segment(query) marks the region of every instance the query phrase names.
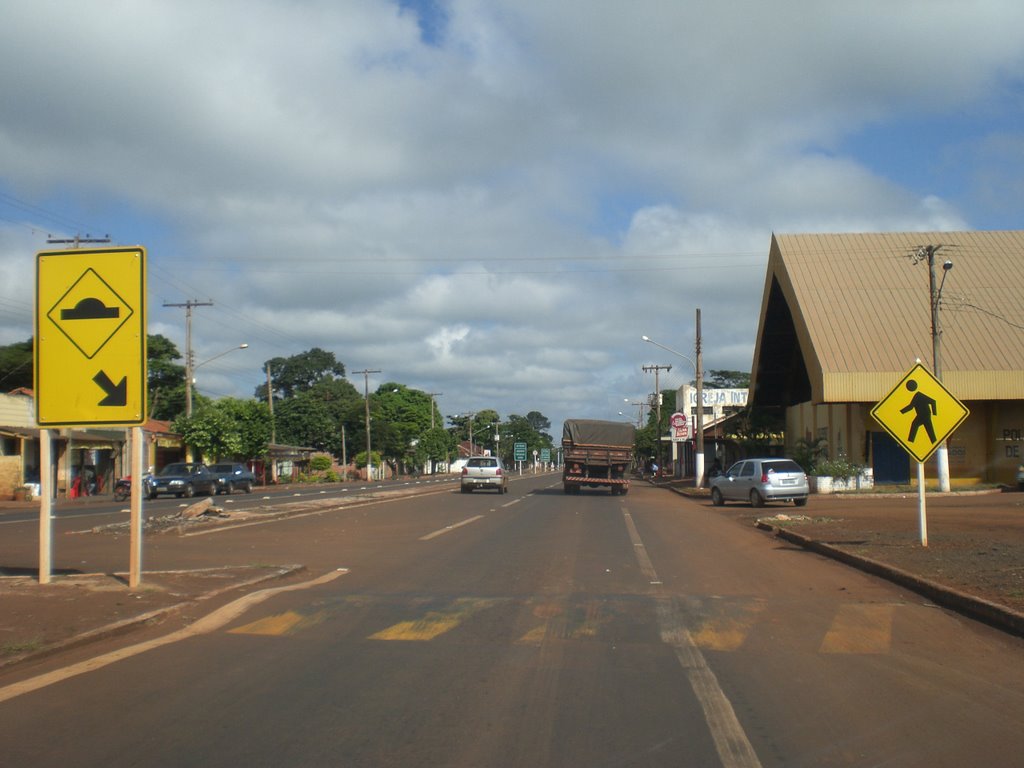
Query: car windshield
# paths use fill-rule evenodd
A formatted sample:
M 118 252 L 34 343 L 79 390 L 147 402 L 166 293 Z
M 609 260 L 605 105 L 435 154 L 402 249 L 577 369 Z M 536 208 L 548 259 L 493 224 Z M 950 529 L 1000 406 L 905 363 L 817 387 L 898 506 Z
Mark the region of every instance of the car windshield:
M 166 466 L 160 471 L 159 475 L 181 475 L 189 473 L 189 468 L 187 464 L 176 463 L 178 464 L 170 464 Z
M 795 462 L 790 460 L 775 460 L 777 461 L 764 462 L 762 466 L 764 472 L 775 472 L 798 473 L 803 473 L 803 469 Z

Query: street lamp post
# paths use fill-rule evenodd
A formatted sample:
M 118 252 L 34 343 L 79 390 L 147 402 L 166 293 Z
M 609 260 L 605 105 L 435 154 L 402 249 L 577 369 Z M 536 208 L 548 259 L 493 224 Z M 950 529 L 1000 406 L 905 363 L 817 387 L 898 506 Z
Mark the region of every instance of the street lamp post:
M 186 417 L 192 417 L 192 392 L 194 373 L 198 368 L 237 350 L 249 348 L 248 343 L 243 343 L 222 352 L 198 364 L 191 364 L 194 356 L 190 346 L 187 351 L 186 358 Z
M 703 376 L 700 325 L 700 311 L 698 307 L 697 311 L 696 340 L 696 362 L 687 355 L 657 342 L 647 336 L 642 336 L 642 340 L 652 344 L 684 359 L 694 367 L 696 390 L 695 459 L 695 486 L 699 488 L 703 487 L 704 469 L 704 442 L 703 419 Z
M 946 278 L 954 263 L 947 259 L 942 265 L 943 271 L 941 281 L 937 280 L 935 259 L 935 255 L 942 246 L 927 245 L 918 249 L 915 255 L 915 262 L 926 259 L 929 267 L 929 282 L 932 350 L 933 358 L 933 372 L 938 381 L 942 382 L 941 338 L 942 334 L 940 313 L 942 292 Z M 950 480 L 947 443 L 943 441 L 936 450 L 937 474 L 941 493 L 950 491 Z

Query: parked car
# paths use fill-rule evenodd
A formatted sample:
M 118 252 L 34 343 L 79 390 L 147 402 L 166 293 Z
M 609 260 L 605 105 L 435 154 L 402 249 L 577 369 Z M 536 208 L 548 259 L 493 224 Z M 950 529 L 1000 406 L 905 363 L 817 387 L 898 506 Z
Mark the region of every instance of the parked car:
M 502 462 L 498 457 L 490 456 L 470 457 L 462 471 L 460 489 L 462 493 L 468 493 L 478 488 L 491 488 L 497 490 L 500 494 L 508 492 L 508 480 Z
M 255 484 L 255 475 L 243 465 L 238 463 L 218 463 L 210 465 L 209 469 L 216 479 L 217 485 L 217 493 L 231 494 L 238 489 L 250 494 Z
M 711 497 L 714 505 L 721 506 L 727 501 L 748 501 L 753 507 L 760 507 L 769 501 L 793 501 L 796 506 L 806 505 L 810 489 L 808 479 L 803 469 L 794 460 L 782 458 L 754 458 L 738 461 L 722 474 L 711 480 Z
M 149 499 L 153 499 L 162 494 L 172 494 L 179 498 L 184 497 L 190 498 L 196 495 L 203 495 L 214 496 L 217 491 L 217 480 L 206 466 L 200 463 L 190 463 L 182 462 L 170 464 L 164 467 L 155 475 L 150 476 L 146 483 L 146 494 Z
M 1016 480 L 1017 484 L 1019 490 L 1024 491 L 1024 463 L 1018 467 L 1016 476 Z

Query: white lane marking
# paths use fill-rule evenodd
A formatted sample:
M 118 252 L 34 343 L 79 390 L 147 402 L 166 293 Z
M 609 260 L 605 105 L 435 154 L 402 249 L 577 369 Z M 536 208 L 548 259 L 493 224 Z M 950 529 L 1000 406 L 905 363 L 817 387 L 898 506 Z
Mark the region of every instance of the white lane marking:
M 450 532 L 453 530 L 477 521 L 483 519 L 484 515 L 478 515 L 450 525 L 421 537 L 419 540 L 423 541 L 427 541 Z
M 0 703 L 21 695 L 38 690 L 70 678 L 103 668 L 114 663 L 181 640 L 213 632 L 232 621 L 253 606 L 277 594 L 317 586 L 331 581 L 349 572 L 347 568 L 340 568 L 310 581 L 266 589 L 246 595 L 216 610 L 186 627 L 165 636 L 124 648 L 48 673 L 0 688 Z
M 724 768 L 760 768 L 761 764 L 740 723 L 731 704 L 686 627 L 671 597 L 660 594 L 656 599 L 662 641 L 672 647 L 704 712 L 705 719 Z M 661 584 L 629 511 L 624 506 L 622 514 L 641 569 L 652 585 L 657 586 Z

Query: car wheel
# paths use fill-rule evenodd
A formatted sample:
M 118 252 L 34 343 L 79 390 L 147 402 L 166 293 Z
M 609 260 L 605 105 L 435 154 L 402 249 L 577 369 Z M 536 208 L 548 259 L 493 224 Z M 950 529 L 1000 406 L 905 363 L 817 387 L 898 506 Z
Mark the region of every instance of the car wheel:
M 147 494 L 147 499 L 152 500 L 156 499 L 158 495 L 157 493 L 152 493 L 152 492 Z
M 185 498 L 192 498 L 195 494 L 195 490 L 193 485 L 190 484 L 185 487 L 184 494 Z
M 224 493 L 229 495 L 233 494 L 235 489 L 233 483 L 229 482 L 224 485 Z
M 752 507 L 759 508 L 764 506 L 764 499 L 761 495 L 756 489 L 752 489 L 750 493 L 750 502 Z
M 252 481 L 245 481 L 242 486 L 243 493 L 251 493 L 253 489 Z
M 716 487 L 711 490 L 711 496 L 712 502 L 714 506 L 724 506 L 724 499 L 721 492 L 719 488 Z
M 806 505 L 808 501 L 807 497 L 800 498 L 794 499 L 794 505 L 798 507 L 802 507 Z

